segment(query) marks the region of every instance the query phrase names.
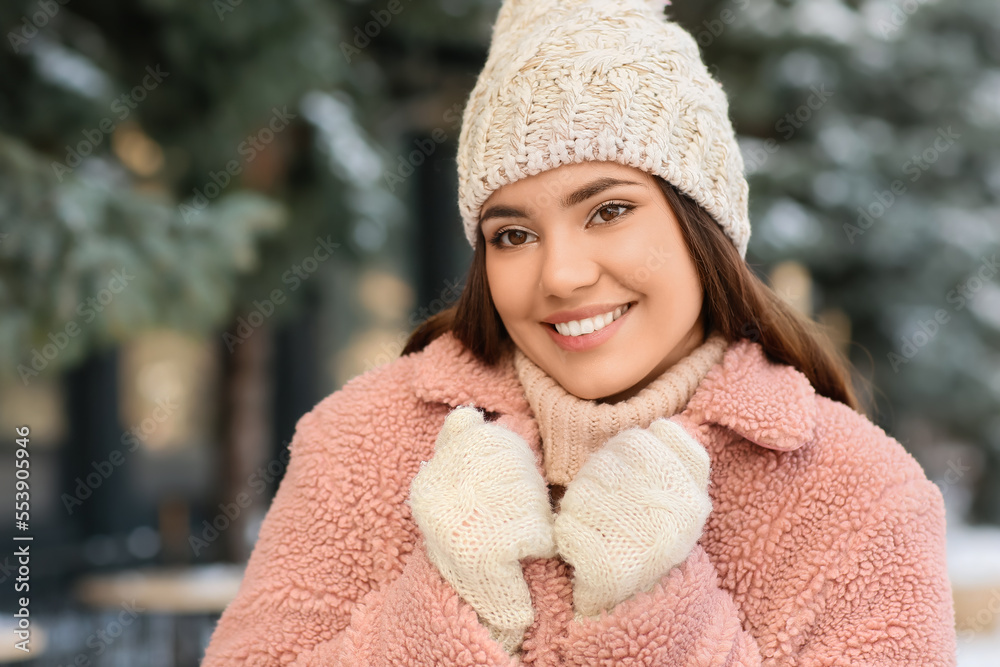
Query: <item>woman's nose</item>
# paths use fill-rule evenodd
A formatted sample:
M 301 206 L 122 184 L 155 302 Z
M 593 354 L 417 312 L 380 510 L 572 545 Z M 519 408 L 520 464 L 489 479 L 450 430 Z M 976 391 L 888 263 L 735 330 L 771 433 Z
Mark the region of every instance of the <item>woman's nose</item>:
M 544 294 L 557 297 L 570 297 L 577 288 L 593 285 L 598 281 L 601 269 L 593 254 L 595 249 L 583 240 L 570 238 L 571 235 L 560 235 L 558 239 L 550 239 L 542 254 L 542 264 L 540 268 L 540 287 Z

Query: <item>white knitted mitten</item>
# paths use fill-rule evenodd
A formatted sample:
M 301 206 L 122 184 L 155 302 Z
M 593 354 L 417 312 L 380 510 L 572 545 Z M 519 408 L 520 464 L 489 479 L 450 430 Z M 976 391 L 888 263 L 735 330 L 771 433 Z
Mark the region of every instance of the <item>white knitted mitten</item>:
M 660 417 L 648 429 L 632 428 L 616 434 L 600 449 L 592 454 L 566 489 L 555 523 L 555 535 L 559 553 L 574 569 L 574 606 L 578 617 L 593 617 L 638 593 L 650 590 L 671 569 L 685 560 L 699 538 L 704 524 L 712 509 L 708 491 L 710 460 L 704 448 L 679 425 Z
M 519 560 L 529 557 L 555 557 L 553 518 L 545 482 L 536 468 L 534 454 L 522 437 L 499 424 L 485 422 L 480 411 L 471 407 L 460 407 L 450 412 L 437 439 L 433 458 L 423 465 L 411 484 L 409 501 L 414 518 L 425 539 L 428 558 L 465 601 L 473 607 L 493 637 L 512 655 L 520 647 L 524 632 L 534 619 L 534 610 Z

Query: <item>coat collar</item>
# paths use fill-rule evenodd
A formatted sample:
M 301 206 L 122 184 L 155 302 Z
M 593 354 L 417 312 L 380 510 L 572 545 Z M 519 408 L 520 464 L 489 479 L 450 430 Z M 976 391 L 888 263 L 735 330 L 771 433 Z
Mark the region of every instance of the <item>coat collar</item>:
M 782 451 L 794 450 L 813 440 L 816 418 L 816 394 L 806 376 L 792 366 L 770 362 L 758 342 L 742 339 L 730 344 L 721 362 L 711 369 L 690 400 L 684 413 L 697 422 L 718 424 L 765 448 Z M 513 416 L 518 421 L 530 417 L 531 411 L 513 365 L 512 355 L 507 355 L 494 368 L 484 365 L 450 332 L 446 332 L 413 356 L 412 388 L 418 398 L 428 402 L 443 403 L 453 408 L 471 404 L 487 412 Z

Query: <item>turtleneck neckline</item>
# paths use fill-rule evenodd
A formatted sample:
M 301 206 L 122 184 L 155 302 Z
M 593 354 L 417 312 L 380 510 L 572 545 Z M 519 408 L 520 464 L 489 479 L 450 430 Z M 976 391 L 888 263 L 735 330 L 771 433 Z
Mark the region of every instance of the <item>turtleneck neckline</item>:
M 550 484 L 564 486 L 569 483 L 592 452 L 598 450 L 612 435 L 632 427 L 647 428 L 656 418 L 669 417 L 682 411 L 709 370 L 721 361 L 728 344 L 722 334 L 714 331 L 701 344 L 630 398 L 611 404 L 578 397 L 570 393 L 515 346 L 513 361 L 516 372 L 538 425 L 541 438 L 545 476 Z

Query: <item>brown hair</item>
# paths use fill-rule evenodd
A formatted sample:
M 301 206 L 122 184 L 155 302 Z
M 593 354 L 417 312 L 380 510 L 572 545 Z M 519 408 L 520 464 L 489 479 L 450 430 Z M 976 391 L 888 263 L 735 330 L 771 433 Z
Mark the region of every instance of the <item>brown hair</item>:
M 796 311 L 755 275 L 723 230 L 701 206 L 657 175 L 656 181 L 675 214 L 704 290 L 702 312 L 705 332 L 720 331 L 729 342 L 746 338 L 761 345 L 767 357 L 773 362 L 792 365 L 804 374 L 818 393 L 863 412 L 853 388 L 850 363 L 833 344 L 820 325 Z M 494 306 L 486 276 L 485 240 L 481 228 L 465 286 L 457 304 L 429 318 L 412 332 L 403 351 L 403 355 L 423 349 L 428 343 L 449 330 L 483 363 L 494 366 L 513 344 Z

